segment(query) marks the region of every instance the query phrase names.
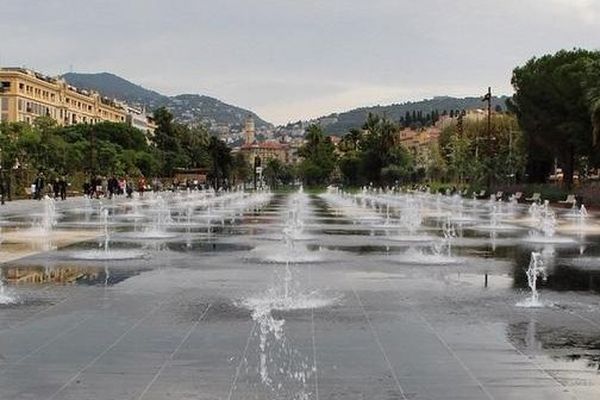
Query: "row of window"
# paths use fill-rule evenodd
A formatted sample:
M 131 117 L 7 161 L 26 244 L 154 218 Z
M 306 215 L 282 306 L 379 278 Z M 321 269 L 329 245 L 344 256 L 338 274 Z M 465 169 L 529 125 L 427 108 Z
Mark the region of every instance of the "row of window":
M 82 102 L 75 99 L 72 99 L 67 97 L 65 100 L 66 104 L 68 104 L 71 106 L 80 110 L 86 110 L 91 113 L 92 111 L 93 113 L 93 106 L 89 104 L 83 103 Z
M 54 107 L 50 107 L 31 101 L 26 101 L 22 99 L 18 99 L 18 110 L 22 112 L 23 111 L 41 116 L 50 116 L 56 119 L 56 110 Z M 105 110 L 101 110 L 101 116 L 103 120 L 121 121 L 125 121 L 125 117 L 117 114 L 110 113 Z M 87 116 L 83 116 L 79 119 L 84 123 L 96 121 L 94 119 Z M 2 106 L 4 110 L 8 110 L 8 99 L 2 98 Z M 65 112 L 65 119 L 69 115 L 76 115 L 74 112 Z M 59 110 L 59 118 L 63 119 L 63 110 Z M 72 121 L 70 123 L 78 123 Z
M 51 91 L 22 82 L 18 82 L 18 88 L 20 93 L 54 103 L 63 101 L 63 98 L 58 94 Z M 64 101 L 68 107 L 92 114 L 96 112 L 94 105 L 87 102 L 79 100 L 75 98 L 65 96 Z M 98 108 L 97 112 L 101 115 L 103 119 L 111 119 L 119 121 L 119 120 L 124 121 L 124 117 L 122 117 L 118 114 Z M 0 92 L 6 92 L 10 91 L 11 85 L 11 81 L 0 81 Z
M 21 99 L 18 99 L 18 110 L 22 112 L 24 111 L 28 113 L 32 113 L 39 116 L 50 116 L 56 119 L 56 111 L 54 107 L 49 107 L 45 105 L 30 101 L 25 101 Z
M 56 94 L 50 91 L 35 87 L 21 82 L 19 85 L 19 90 L 22 94 L 24 92 L 29 95 L 35 97 L 54 102 L 56 99 Z

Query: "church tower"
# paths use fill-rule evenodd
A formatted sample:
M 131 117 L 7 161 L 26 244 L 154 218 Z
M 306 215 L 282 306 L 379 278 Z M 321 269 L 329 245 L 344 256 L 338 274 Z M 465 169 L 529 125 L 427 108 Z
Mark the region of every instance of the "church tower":
M 253 117 L 250 115 L 248 115 L 245 121 L 245 144 L 251 144 L 254 142 L 255 138 L 255 125 Z

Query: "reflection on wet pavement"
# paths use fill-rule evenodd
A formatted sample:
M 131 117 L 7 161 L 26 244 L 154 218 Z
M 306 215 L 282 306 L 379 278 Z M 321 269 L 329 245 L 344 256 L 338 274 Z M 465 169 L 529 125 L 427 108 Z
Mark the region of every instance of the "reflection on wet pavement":
M 368 191 L 352 194 L 331 191 L 322 195 L 254 193 L 171 193 L 134 199 L 98 200 L 71 199 L 54 205 L 54 215 L 49 204 L 11 204 L 2 216 L 4 240 L 0 252 L 24 256 L 6 261 L 0 269 L 0 304 L 0 320 L 0 399 L 192 399 L 600 399 L 600 242 L 595 215 L 581 225 L 573 224 L 563 212 L 556 209 L 557 223 L 551 236 L 535 223 L 544 209 L 428 195 Z M 516 305 L 530 295 L 526 271 L 532 252 L 540 252 L 548 278 L 536 282 L 544 307 L 524 308 Z M 25 232 L 54 219 L 43 235 L 25 237 Z

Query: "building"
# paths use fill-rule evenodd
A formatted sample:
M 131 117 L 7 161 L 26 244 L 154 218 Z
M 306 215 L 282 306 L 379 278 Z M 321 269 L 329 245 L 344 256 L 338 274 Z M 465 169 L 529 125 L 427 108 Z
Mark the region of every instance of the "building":
M 139 108 L 130 106 L 122 103 L 123 108 L 126 110 L 126 120 L 127 124 L 144 132 L 148 138 L 149 137 L 153 136 L 154 132 L 157 127 L 151 115 L 147 113 L 144 108 Z
M 24 122 L 31 123 L 37 118 L 43 116 L 51 117 L 63 126 L 85 123 L 92 124 L 104 121 L 125 123 L 127 118 L 127 111 L 124 106 L 95 92 L 78 89 L 66 83 L 63 79 L 50 77 L 24 68 L 0 68 L 0 122 Z
M 282 143 L 275 140 L 270 140 L 268 141 L 256 142 L 248 144 L 247 143 L 241 146 L 240 151 L 253 166 L 266 166 L 267 161 L 270 159 L 277 159 L 286 164 L 291 163 L 290 154 L 290 145 L 286 143 Z
M 264 167 L 269 159 L 277 159 L 286 164 L 291 162 L 292 155 L 291 146 L 287 143 L 282 142 L 275 140 L 257 141 L 255 138 L 255 127 L 254 120 L 250 115 L 246 119 L 245 124 L 244 137 L 245 141 L 239 150 L 246 158 L 253 167 Z
M 255 140 L 255 123 L 253 117 L 250 115 L 248 115 L 245 121 L 245 125 L 244 134 L 245 144 L 252 144 Z
M 412 153 L 414 155 L 428 151 L 431 144 L 438 142 L 441 131 L 438 127 L 430 127 L 416 130 L 412 129 L 404 129 L 399 132 L 399 143 Z

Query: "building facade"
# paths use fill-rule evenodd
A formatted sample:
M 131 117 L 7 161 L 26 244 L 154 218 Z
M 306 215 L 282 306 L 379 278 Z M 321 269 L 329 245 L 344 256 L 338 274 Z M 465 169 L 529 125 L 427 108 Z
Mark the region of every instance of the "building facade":
M 59 125 L 66 126 L 82 123 L 93 124 L 104 121 L 127 123 L 127 111 L 123 105 L 110 99 L 103 97 L 98 93 L 79 89 L 67 84 L 64 80 L 47 76 L 27 69 L 19 68 L 1 68 L 0 73 L 0 122 L 23 122 L 32 123 L 36 118 L 44 116 L 53 118 Z
M 429 146 L 438 142 L 441 131 L 438 127 L 429 127 L 415 130 L 411 129 L 404 129 L 399 132 L 398 137 L 399 143 L 415 155 L 428 150 Z
M 266 166 L 267 161 L 270 159 L 277 159 L 283 163 L 286 164 L 290 163 L 289 154 L 290 156 L 290 146 L 286 143 L 282 143 L 274 140 L 270 141 L 255 142 L 250 144 L 245 144 L 241 146 L 240 151 L 253 166 Z
M 244 133 L 245 144 L 252 144 L 255 140 L 255 123 L 253 117 L 249 114 L 245 120 L 245 124 Z
M 122 105 L 126 111 L 126 120 L 127 124 L 144 132 L 147 138 L 152 137 L 157 126 L 154 121 L 152 116 L 146 112 L 145 108 L 140 108 L 129 106 L 125 104 Z
M 291 146 L 287 143 L 280 142 L 276 140 L 257 141 L 255 137 L 255 128 L 254 119 L 250 116 L 246 117 L 244 135 L 245 142 L 239 149 L 239 150 L 253 167 L 264 167 L 269 159 L 277 159 L 283 163 L 287 164 L 291 162 Z

